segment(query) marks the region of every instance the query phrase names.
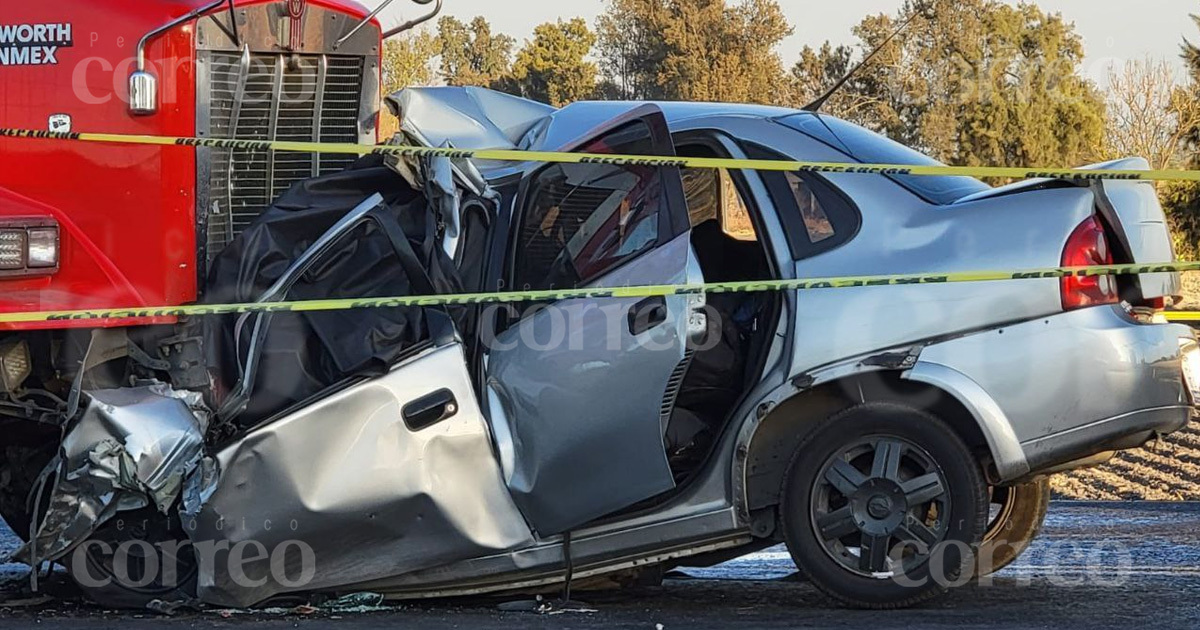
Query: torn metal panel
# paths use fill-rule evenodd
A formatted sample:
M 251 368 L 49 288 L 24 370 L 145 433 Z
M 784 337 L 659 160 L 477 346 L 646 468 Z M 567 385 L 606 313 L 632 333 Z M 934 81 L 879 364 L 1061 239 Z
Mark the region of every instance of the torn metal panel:
M 463 192 L 456 184 L 454 165 L 450 159 L 443 157 L 431 159 L 427 173 L 429 178 L 425 185 L 426 195 L 431 206 L 438 214 L 440 223 L 444 226 L 443 249 L 450 256 L 454 256 L 462 230 L 460 209 Z
M 387 98 L 387 104 L 400 118 L 402 131 L 425 146 L 442 146 L 447 143 L 456 147 L 470 149 L 486 148 L 513 149 L 521 147 L 524 138 L 557 109 L 548 105 L 487 89 L 472 87 L 415 87 L 402 90 Z
M 59 559 L 117 513 L 152 506 L 165 515 L 179 497 L 185 482 L 204 460 L 204 436 L 210 418 L 199 393 L 177 391 L 161 383 L 141 387 L 87 392 L 88 404 L 79 420 L 67 432 L 58 457 L 45 472 L 41 481 L 49 492 L 49 508 L 40 521 L 36 538 L 13 557 L 28 562 Z M 196 492 L 203 494 L 203 480 L 196 480 Z
M 222 478 L 217 490 L 187 529 L 200 557 L 199 596 L 215 605 L 246 606 L 285 592 L 339 589 L 532 544 L 531 533 L 507 492 L 468 376 L 461 346 L 454 344 L 420 354 L 383 377 L 355 386 L 255 431 L 220 454 Z M 404 406 L 446 389 L 453 396 L 445 418 L 419 430 L 412 430 L 404 420 Z
M 448 256 L 454 257 L 459 250 L 463 229 L 463 210 L 466 199 L 484 200 L 492 205 L 499 205 L 500 194 L 491 187 L 472 159 L 453 159 L 443 156 L 393 155 L 385 156 L 385 163 L 414 189 L 424 191 L 430 207 L 437 213 L 439 226 L 443 227 L 442 247 Z M 397 135 L 390 144 L 399 144 L 409 141 Z M 444 142 L 440 148 L 455 148 L 448 142 Z

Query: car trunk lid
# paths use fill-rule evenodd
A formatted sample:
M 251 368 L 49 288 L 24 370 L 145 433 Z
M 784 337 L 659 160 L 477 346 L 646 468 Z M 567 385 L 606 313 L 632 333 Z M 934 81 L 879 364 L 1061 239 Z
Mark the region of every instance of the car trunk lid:
M 1126 258 L 1123 262 L 1138 264 L 1170 263 L 1176 261 L 1168 224 L 1154 182 L 1135 180 L 1100 180 L 1092 184 L 1100 213 L 1115 232 L 1115 245 Z M 1140 294 L 1132 297 L 1148 301 L 1181 294 L 1181 280 L 1179 272 L 1145 273 L 1136 277 Z M 1141 158 L 1130 158 L 1083 167 L 1088 170 L 1150 170 L 1149 162 Z
M 1111 179 L 1094 181 L 1087 184 L 1095 194 L 1097 210 L 1113 233 L 1112 238 L 1117 263 L 1140 264 L 1170 263 L 1176 261 L 1168 224 L 1153 181 Z M 1149 302 L 1180 294 L 1181 282 L 1178 272 L 1139 274 L 1132 286 L 1137 292 L 1125 296 L 1133 302 Z M 981 192 L 959 200 L 959 204 L 1011 195 L 1049 187 L 1081 185 L 1075 181 L 1043 178 L 1026 180 Z M 1085 166 L 1080 170 L 1150 170 L 1149 162 L 1141 158 L 1129 158 Z

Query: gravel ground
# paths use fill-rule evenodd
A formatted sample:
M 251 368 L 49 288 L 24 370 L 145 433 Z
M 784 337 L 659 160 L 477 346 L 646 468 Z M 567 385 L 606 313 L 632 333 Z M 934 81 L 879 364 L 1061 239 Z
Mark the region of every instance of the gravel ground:
M 659 587 L 632 593 L 582 595 L 594 612 L 567 612 L 549 615 L 497 611 L 497 600 L 446 601 L 387 607 L 368 612 L 312 612 L 303 615 L 286 609 L 254 612 L 208 611 L 167 618 L 144 613 L 115 613 L 88 607 L 59 577 L 50 587 L 59 597 L 43 605 L 4 604 L 6 586 L 0 583 L 0 627 L 79 628 L 220 628 L 250 624 L 273 628 L 342 626 L 352 628 L 585 628 L 696 629 L 741 626 L 760 628 L 807 627 L 836 628 L 870 628 L 885 624 L 918 629 L 1005 628 L 1104 629 L 1200 627 L 1200 606 L 1193 595 L 1200 590 L 1200 503 L 1084 503 L 1053 503 L 1044 534 L 1018 563 L 995 577 L 992 584 L 967 587 L 917 609 L 883 613 L 843 610 L 828 604 L 813 588 L 792 576 L 794 569 L 783 548 L 775 548 L 713 568 L 688 570 Z M 12 548 L 12 534 L 1 532 L 0 548 Z M 7 590 L 13 598 L 23 582 L 10 580 Z M 22 575 L 18 568 L 0 574 L 13 577 Z

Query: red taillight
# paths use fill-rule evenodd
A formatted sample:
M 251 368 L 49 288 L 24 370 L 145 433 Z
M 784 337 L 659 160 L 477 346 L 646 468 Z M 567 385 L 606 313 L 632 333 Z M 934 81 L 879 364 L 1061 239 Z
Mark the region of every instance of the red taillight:
M 1086 220 L 1077 227 L 1068 240 L 1062 256 L 1062 267 L 1077 267 L 1113 264 L 1113 257 L 1103 227 L 1094 215 Z M 1064 309 L 1071 310 L 1091 306 L 1117 303 L 1119 299 L 1115 279 L 1111 276 L 1072 276 L 1061 278 L 1061 296 Z

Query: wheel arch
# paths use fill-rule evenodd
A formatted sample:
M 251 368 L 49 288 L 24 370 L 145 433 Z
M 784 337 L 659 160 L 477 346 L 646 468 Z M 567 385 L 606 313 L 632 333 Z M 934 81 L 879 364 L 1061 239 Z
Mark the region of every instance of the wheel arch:
M 745 506 L 749 512 L 778 505 L 783 478 L 793 453 L 806 436 L 824 419 L 855 405 L 868 402 L 889 402 L 903 404 L 928 411 L 947 422 L 974 453 L 989 481 L 1014 478 L 1029 471 L 1022 455 L 1018 466 L 1002 459 L 997 466 L 997 457 L 1007 457 L 1003 435 L 998 440 L 988 424 L 995 420 L 980 415 L 971 395 L 979 393 L 959 390 L 956 381 L 939 370 L 924 371 L 896 369 L 860 372 L 840 377 L 803 390 L 779 396 L 777 401 L 741 431 L 738 463 L 743 466 L 735 475 L 735 483 L 744 483 Z M 1014 445 L 1020 454 L 1020 447 L 1013 436 L 1009 449 Z

